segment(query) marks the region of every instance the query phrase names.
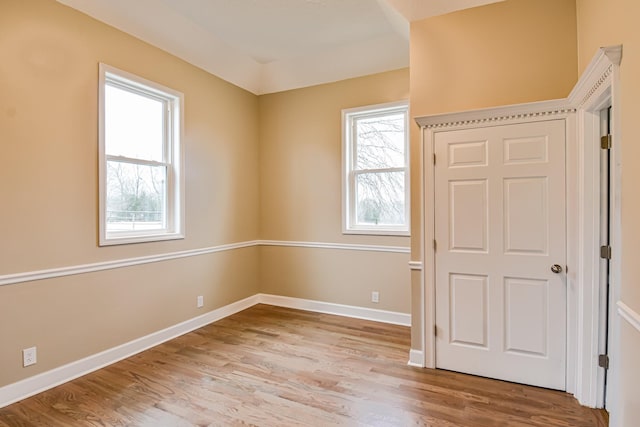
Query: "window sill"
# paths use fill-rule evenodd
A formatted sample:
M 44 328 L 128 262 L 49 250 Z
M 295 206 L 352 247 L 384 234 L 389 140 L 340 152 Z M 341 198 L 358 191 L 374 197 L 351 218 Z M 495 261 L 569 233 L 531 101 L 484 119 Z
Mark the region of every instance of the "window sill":
M 402 230 L 368 229 L 348 229 L 342 231 L 342 235 L 361 235 L 384 236 L 410 237 L 410 232 L 406 230 Z
M 106 238 L 102 237 L 100 239 L 99 246 L 107 246 L 142 243 L 147 243 L 159 241 L 174 240 L 184 239 L 186 237 L 181 233 L 165 233 L 161 234 L 155 234 L 132 236 L 131 235 L 118 237 L 110 237 Z

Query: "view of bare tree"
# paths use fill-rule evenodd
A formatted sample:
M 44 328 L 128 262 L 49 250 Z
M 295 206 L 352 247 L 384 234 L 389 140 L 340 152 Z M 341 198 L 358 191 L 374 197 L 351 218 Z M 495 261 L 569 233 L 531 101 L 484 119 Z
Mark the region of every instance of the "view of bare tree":
M 392 225 L 405 223 L 405 204 L 404 200 L 405 190 L 405 119 L 403 114 L 394 114 L 375 117 L 366 117 L 356 121 L 356 131 L 357 143 L 355 156 L 356 204 L 356 217 L 358 223 L 381 224 L 387 224 Z
M 164 228 L 163 221 L 164 188 L 166 180 L 166 166 L 150 166 L 114 161 L 107 161 L 107 172 L 107 227 L 111 230 L 129 230 L 142 227 L 147 228 Z

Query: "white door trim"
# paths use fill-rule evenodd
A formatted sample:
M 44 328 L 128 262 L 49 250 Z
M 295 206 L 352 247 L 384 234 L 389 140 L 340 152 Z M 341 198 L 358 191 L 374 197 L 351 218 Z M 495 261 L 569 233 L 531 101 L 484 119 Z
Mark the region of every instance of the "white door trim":
M 615 425 L 616 407 L 615 384 L 618 380 L 619 316 L 615 315 L 616 305 L 620 298 L 620 255 L 621 251 L 620 208 L 620 138 L 620 112 L 618 91 L 619 81 L 619 67 L 622 56 L 622 46 L 615 46 L 600 49 L 569 96 L 570 103 L 576 107 L 578 139 L 576 164 L 579 179 L 577 221 L 579 225 L 578 266 L 579 299 L 578 304 L 578 331 L 576 369 L 576 399 L 585 406 L 603 407 L 604 376 L 597 362 L 599 347 L 598 338 L 602 321 L 597 315 L 600 303 L 599 286 L 600 277 L 598 248 L 599 244 L 600 202 L 600 161 L 599 157 L 600 123 L 599 111 L 610 105 L 612 109 L 611 133 L 614 141 L 610 154 L 610 187 L 612 191 L 609 216 L 610 226 L 610 245 L 613 253 L 609 269 L 610 290 L 609 313 L 609 345 L 610 369 L 608 375 L 607 407 L 611 415 L 611 425 Z
M 578 131 L 578 143 L 576 147 L 576 161 L 578 185 L 576 195 L 572 203 L 577 207 L 575 221 L 577 228 L 577 262 L 576 267 L 578 288 L 576 305 L 577 309 L 576 318 L 579 331 L 576 350 L 576 387 L 575 394 L 579 401 L 592 407 L 596 406 L 598 367 L 597 358 L 599 351 L 599 305 L 600 261 L 598 248 L 600 243 L 600 161 L 598 142 L 600 138 L 600 122 L 599 111 L 588 112 L 581 108 L 577 113 Z
M 567 144 L 567 262 L 569 269 L 567 276 L 568 303 L 567 314 L 567 391 L 574 394 L 583 405 L 595 407 L 598 387 L 597 360 L 599 319 L 594 318 L 593 313 L 598 313 L 598 275 L 590 261 L 598 252 L 599 241 L 592 236 L 599 231 L 599 197 L 593 198 L 593 191 L 599 191 L 599 161 L 593 162 L 594 154 L 584 142 L 599 137 L 599 125 L 596 129 L 589 120 L 589 112 L 595 110 L 610 97 L 614 112 L 618 112 L 618 75 L 622 46 L 601 49 L 585 71 L 569 97 L 564 99 L 421 117 L 415 119 L 422 130 L 422 182 L 424 189 L 422 236 L 422 260 L 423 265 L 421 313 L 414 313 L 423 323 L 420 352 L 424 355 L 424 367 L 435 368 L 434 328 L 435 324 L 435 279 L 434 275 L 435 255 L 433 244 L 435 220 L 434 203 L 434 180 L 433 149 L 434 137 L 437 132 L 459 129 L 564 118 L 566 122 Z M 613 305 L 619 300 L 620 257 L 620 251 L 619 190 L 620 186 L 619 113 L 614 113 L 612 128 L 614 139 L 618 140 L 611 153 L 613 159 L 611 173 L 615 193 L 611 215 L 612 227 L 611 244 L 614 255 L 611 265 Z M 611 358 L 610 384 L 617 380 L 615 367 L 617 358 L 619 319 L 617 315 L 610 324 Z M 608 406 L 611 413 L 615 397 L 609 393 Z

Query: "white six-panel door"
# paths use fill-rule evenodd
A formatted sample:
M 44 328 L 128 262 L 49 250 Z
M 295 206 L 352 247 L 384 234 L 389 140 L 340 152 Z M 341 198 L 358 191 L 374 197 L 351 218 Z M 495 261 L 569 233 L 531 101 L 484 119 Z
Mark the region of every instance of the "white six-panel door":
M 436 133 L 434 145 L 436 160 L 435 170 L 436 308 L 436 367 L 561 390 L 565 389 L 566 325 L 565 156 L 565 124 L 563 120 L 546 121 Z M 563 271 L 552 272 L 553 265 L 559 266 Z

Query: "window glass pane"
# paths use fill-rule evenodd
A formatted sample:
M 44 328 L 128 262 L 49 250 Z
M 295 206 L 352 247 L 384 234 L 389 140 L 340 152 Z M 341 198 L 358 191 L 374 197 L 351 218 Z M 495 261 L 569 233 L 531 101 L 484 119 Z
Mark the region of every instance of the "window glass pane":
M 388 115 L 373 117 L 361 118 L 356 120 L 356 170 L 369 169 L 381 169 L 393 167 L 405 167 L 405 138 L 404 133 L 405 121 L 404 114 L 398 113 Z
M 405 225 L 405 176 L 404 172 L 381 172 L 379 173 L 361 173 L 356 175 L 356 220 L 358 225 Z
M 163 122 L 163 102 L 106 84 L 105 89 L 105 151 L 107 155 L 122 156 L 140 159 L 158 161 L 164 161 L 163 134 L 164 127 Z
M 167 228 L 166 217 L 166 179 L 167 171 L 165 166 L 153 166 L 132 164 L 115 161 L 107 161 L 107 177 L 106 226 L 107 232 L 124 231 L 160 230 Z

